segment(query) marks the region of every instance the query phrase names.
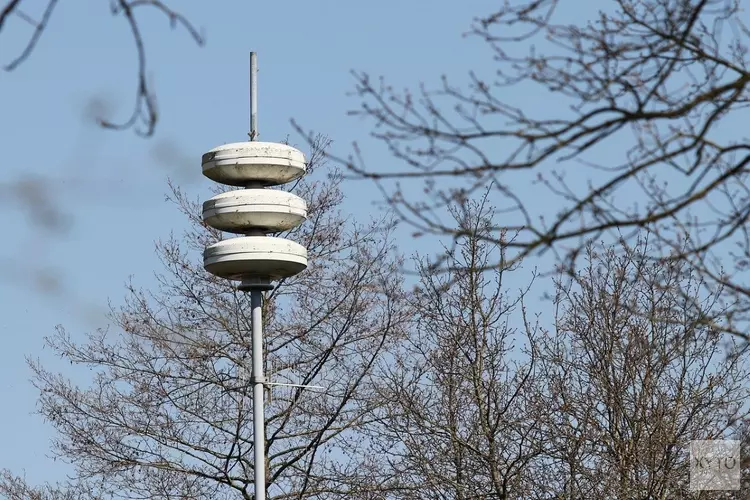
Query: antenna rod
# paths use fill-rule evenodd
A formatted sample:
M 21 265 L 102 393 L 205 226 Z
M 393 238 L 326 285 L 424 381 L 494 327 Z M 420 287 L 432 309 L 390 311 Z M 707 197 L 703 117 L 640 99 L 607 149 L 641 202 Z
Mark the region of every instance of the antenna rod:
M 250 141 L 256 141 L 258 136 L 257 117 L 257 56 L 256 52 L 250 52 L 250 134 L 249 132 Z

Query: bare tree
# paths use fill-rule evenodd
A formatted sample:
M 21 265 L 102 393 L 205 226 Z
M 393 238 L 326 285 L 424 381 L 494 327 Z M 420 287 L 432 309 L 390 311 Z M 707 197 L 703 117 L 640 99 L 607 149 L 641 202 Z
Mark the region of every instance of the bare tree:
M 745 353 L 733 336 L 711 328 L 695 316 L 713 317 L 718 299 L 707 292 L 685 262 L 656 263 L 652 259 L 648 233 L 642 233 L 634 247 L 623 242 L 598 253 L 589 245 L 585 255 L 587 266 L 570 278 L 557 279 L 551 332 L 529 320 L 523 301 L 528 289 L 510 299 L 503 286 L 516 266 L 504 258 L 503 248 L 480 238 L 492 225 L 492 211 L 484 207 L 485 201 L 451 209 L 457 224 L 473 230 L 459 241 L 458 250 L 446 249 L 449 273 L 436 274 L 427 259 L 419 260 L 420 282 L 413 300 L 415 322 L 406 338 L 392 346 L 374 374 L 383 404 L 375 409 L 377 417 L 366 427 L 371 458 L 352 493 L 353 498 L 456 499 L 516 498 L 656 498 L 744 498 L 742 492 L 690 492 L 688 442 L 697 439 L 741 439 L 747 449 L 748 373 Z
M 690 440 L 731 439 L 732 427 L 747 417 L 748 368 L 732 337 L 695 322 L 695 313 L 708 315 L 717 302 L 715 297 L 701 293 L 700 283 L 684 263 L 655 263 L 649 259 L 649 242 L 642 237 L 634 248 L 623 244 L 623 251 L 612 247 L 600 254 L 589 247 L 586 253 L 587 266 L 571 280 L 557 282 L 555 333 L 538 337 L 539 388 L 548 401 L 545 441 L 548 451 L 535 465 L 545 472 L 536 476 L 540 482 L 533 490 L 546 493 L 538 498 L 700 498 L 689 491 L 687 446 Z M 695 312 L 694 303 L 701 301 L 702 311 Z M 697 300 L 684 299 L 685 294 Z
M 42 487 L 34 487 L 29 485 L 26 481 L 24 477 L 18 476 L 7 470 L 3 470 L 0 474 L 0 495 L 9 500 L 75 500 L 83 498 L 94 499 L 102 498 L 96 496 L 91 488 L 82 483 L 59 485 L 54 485 L 48 484 Z
M 125 305 L 112 309 L 113 329 L 97 331 L 79 343 L 61 327 L 47 344 L 69 362 L 89 366 L 94 374 L 91 386 L 80 388 L 62 374 L 54 373 L 30 359 L 34 384 L 40 390 L 39 411 L 58 431 L 52 447 L 55 455 L 72 464 L 76 472 L 70 486 L 86 493 L 75 498 L 251 498 L 253 477 L 252 414 L 248 379 L 251 355 L 249 299 L 229 283 L 204 272 L 198 252 L 222 235 L 202 224 L 199 205 L 174 187 L 172 198 L 194 224 L 182 238 L 173 237 L 156 247 L 167 272 L 159 276 L 160 289 L 148 292 L 129 286 Z M 319 150 L 312 156 L 312 177 L 298 183 L 295 190 L 309 202 L 309 221 L 288 235 L 309 248 L 309 270 L 285 281 L 264 297 L 265 353 L 271 382 L 322 386 L 320 391 L 299 388 L 271 389 L 267 396 L 266 435 L 269 498 L 344 496 L 339 478 L 357 474 L 357 430 L 372 412 L 374 389 L 368 375 L 390 342 L 402 335 L 407 310 L 395 256 L 389 238 L 390 226 L 379 220 L 363 228 L 343 220 L 337 209 L 341 201 L 340 174 L 334 171 L 314 182 Z M 0 480 L 0 492 L 11 498 L 27 498 L 28 491 L 40 498 L 64 498 L 65 486 L 34 489 L 8 471 Z
M 750 239 L 747 227 L 750 205 L 747 183 L 750 144 L 741 124 L 749 99 L 748 42 L 750 35 L 740 0 L 611 0 L 595 3 L 588 15 L 584 6 L 549 0 L 504 1 L 496 11 L 476 19 L 468 34 L 485 41 L 491 53 L 492 73 L 478 68 L 465 86 L 448 80 L 401 93 L 382 79 L 355 72 L 362 107 L 352 113 L 369 118 L 376 127 L 372 135 L 384 142 L 399 162 L 387 170 L 371 170 L 358 147 L 356 155 L 335 158 L 355 175 L 376 181 L 389 205 L 419 232 L 460 238 L 468 229 L 443 221 L 446 204 L 466 202 L 475 191 L 493 185 L 492 201 L 503 215 L 486 237 L 515 249 L 514 260 L 552 248 L 572 269 L 588 243 L 610 236 L 631 241 L 645 225 L 669 258 L 687 259 L 715 291 L 721 287 L 727 303 L 735 303 L 722 322 L 723 327 L 743 336 L 750 306 L 750 289 L 744 276 L 750 261 Z M 574 23 L 558 23 L 562 9 L 578 9 Z M 518 189 L 525 184 L 536 184 L 535 195 L 521 196 Z M 549 104 L 531 111 L 523 100 Z M 516 237 L 502 242 L 504 231 Z
M 528 483 L 528 464 L 542 449 L 538 438 L 541 431 L 539 406 L 531 387 L 536 383 L 534 346 L 537 329 L 534 319 L 528 317 L 523 301 L 528 289 L 509 295 L 504 277 L 514 269 L 506 265 L 503 248 L 483 241 L 476 236 L 488 230 L 492 213 L 485 200 L 468 204 L 465 210 L 454 210 L 453 215 L 460 222 L 473 228 L 473 233 L 462 239 L 457 251 L 448 250 L 448 259 L 454 271 L 448 276 L 431 273 L 429 261 L 419 259 L 420 280 L 413 302 L 415 322 L 407 337 L 392 346 L 389 355 L 380 361 L 376 377 L 383 405 L 377 408 L 374 424 L 368 425 L 371 454 L 369 491 L 358 490 L 358 498 L 450 499 L 521 498 Z M 488 266 L 495 270 L 491 273 L 482 271 Z
M 120 16 L 128 24 L 136 51 L 138 70 L 136 81 L 136 91 L 133 110 L 129 118 L 120 122 L 114 122 L 101 117 L 96 118 L 100 125 L 106 128 L 118 130 L 134 128 L 139 135 L 148 136 L 153 134 L 158 118 L 158 111 L 155 94 L 147 77 L 147 49 L 144 39 L 142 26 L 138 19 L 139 11 L 154 10 L 164 15 L 173 29 L 178 27 L 186 30 L 194 41 L 201 46 L 204 42 L 203 36 L 189 20 L 171 6 L 177 2 L 154 0 L 109 0 L 110 10 L 113 16 Z M 6 71 L 14 71 L 30 58 L 52 18 L 59 0 L 47 0 L 43 12 L 31 14 L 36 7 L 30 2 L 22 0 L 6 0 L 4 5 L 0 4 L 0 40 L 2 40 L 3 28 L 10 22 L 21 22 L 31 26 L 31 32 L 23 50 L 2 67 Z

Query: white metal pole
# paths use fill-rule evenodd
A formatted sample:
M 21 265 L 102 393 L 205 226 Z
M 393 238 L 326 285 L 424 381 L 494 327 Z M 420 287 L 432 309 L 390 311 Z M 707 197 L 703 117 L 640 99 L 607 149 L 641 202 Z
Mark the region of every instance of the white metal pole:
M 252 347 L 253 401 L 254 453 L 254 478 L 255 500 L 265 500 L 266 496 L 265 445 L 264 414 L 264 375 L 262 353 L 262 293 L 261 289 L 253 288 L 251 292 L 252 324 Z
M 255 500 L 265 500 L 266 496 L 265 430 L 264 425 L 264 379 L 262 344 L 262 292 L 260 288 L 251 288 L 252 328 L 253 417 L 254 461 L 254 478 Z M 258 136 L 257 119 L 257 56 L 256 52 L 250 52 L 250 141 L 256 141 Z

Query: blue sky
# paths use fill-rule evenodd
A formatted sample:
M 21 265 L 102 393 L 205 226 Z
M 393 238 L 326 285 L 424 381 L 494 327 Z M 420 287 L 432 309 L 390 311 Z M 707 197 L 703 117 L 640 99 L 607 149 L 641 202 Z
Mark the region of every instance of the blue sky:
M 303 143 L 289 125 L 290 118 L 329 135 L 341 147 L 358 138 L 366 149 L 371 164 L 392 161 L 377 143 L 367 142 L 368 123 L 345 115 L 358 102 L 345 94 L 353 88 L 352 69 L 387 75 L 393 84 L 407 86 L 423 81 L 436 81 L 442 73 L 464 74 L 470 67 L 486 64 L 488 53 L 479 41 L 461 38 L 474 16 L 483 12 L 459 2 L 395 2 L 315 2 L 179 1 L 181 11 L 204 32 L 207 44 L 198 49 L 183 30 L 172 31 L 163 17 L 151 14 L 142 18 L 161 119 L 154 137 L 145 141 L 128 132 L 102 131 L 93 124 L 94 112 L 106 112 L 113 120 L 128 117 L 135 89 L 136 53 L 124 19 L 111 17 L 107 1 L 61 2 L 33 57 L 13 73 L 0 72 L 0 145 L 5 153 L 0 178 L 0 219 L 7 237 L 0 253 L 0 329 L 5 340 L 0 355 L 0 376 L 4 405 L 0 415 L 0 466 L 25 473 L 33 483 L 61 479 L 67 468 L 46 457 L 53 432 L 34 412 L 36 397 L 24 358 L 28 355 L 47 361 L 50 367 L 70 371 L 41 347 L 58 323 L 77 336 L 106 323 L 103 315 L 109 298 L 117 304 L 123 296 L 123 284 L 131 274 L 138 285 L 149 287 L 159 266 L 152 242 L 187 225 L 175 208 L 164 200 L 167 175 L 197 197 L 207 195 L 210 182 L 200 176 L 200 154 L 219 144 L 245 140 L 248 123 L 248 51 L 259 53 L 259 127 L 262 140 L 277 141 L 289 135 L 292 142 Z M 45 200 L 61 211 L 68 224 L 65 232 L 40 227 L 13 192 L 23 183 L 41 188 Z M 0 40 L 0 61 L 7 64 L 31 32 L 27 23 L 11 18 Z M 361 219 L 373 211 L 374 191 L 365 183 L 349 183 L 345 208 Z M 45 3 L 31 1 L 26 13 L 37 16 Z
M 464 78 L 469 69 L 491 69 L 491 53 L 479 40 L 461 37 L 475 17 L 493 8 L 490 2 L 334 2 L 184 1 L 173 3 L 206 34 L 206 47 L 198 48 L 183 30 L 170 30 L 168 22 L 157 14 L 142 17 L 151 75 L 157 92 L 161 119 L 154 137 L 145 141 L 130 132 L 103 131 L 93 123 L 94 112 L 105 112 L 114 120 L 129 117 L 135 91 L 136 53 L 125 21 L 110 15 L 107 1 L 61 2 L 34 55 L 14 73 L 0 73 L 0 143 L 5 157 L 0 172 L 0 216 L 6 236 L 0 254 L 0 329 L 5 339 L 0 355 L 0 383 L 4 404 L 0 416 L 0 466 L 23 471 L 33 483 L 61 479 L 66 468 L 46 457 L 53 429 L 33 413 L 37 394 L 31 386 L 24 356 L 38 357 L 54 368 L 69 371 L 41 347 L 58 323 L 77 336 L 107 323 L 103 315 L 109 299 L 118 304 L 123 296 L 123 284 L 131 275 L 138 286 L 149 287 L 159 266 L 152 242 L 186 226 L 187 222 L 165 198 L 167 175 L 193 195 L 207 198 L 210 183 L 200 175 L 200 154 L 220 144 L 245 140 L 248 126 L 248 52 L 253 49 L 259 53 L 259 139 L 303 144 L 290 125 L 292 118 L 331 137 L 338 149 L 358 139 L 373 169 L 394 161 L 380 145 L 367 137 L 371 124 L 345 114 L 359 102 L 346 94 L 353 86 L 352 69 L 386 76 L 392 85 L 414 87 L 420 82 L 438 82 L 442 73 Z M 25 185 L 41 187 L 43 199 L 61 211 L 67 224 L 65 231 L 41 228 L 21 199 L 12 194 Z M 345 209 L 361 220 L 375 213 L 376 192 L 365 182 L 347 183 Z M 0 39 L 0 61 L 7 64 L 32 30 L 18 18 L 10 20 Z M 26 13 L 37 17 L 46 2 L 31 0 Z M 403 241 L 401 250 L 408 253 L 421 249 L 418 241 Z

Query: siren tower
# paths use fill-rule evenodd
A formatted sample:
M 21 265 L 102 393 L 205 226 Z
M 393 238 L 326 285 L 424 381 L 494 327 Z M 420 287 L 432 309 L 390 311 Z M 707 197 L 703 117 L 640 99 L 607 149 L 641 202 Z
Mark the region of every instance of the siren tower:
M 205 153 L 202 158 L 202 171 L 205 176 L 218 183 L 239 188 L 215 196 L 203 203 L 202 217 L 206 224 L 218 230 L 239 235 L 210 245 L 204 249 L 204 269 L 215 276 L 239 282 L 238 289 L 251 294 L 252 321 L 252 375 L 249 382 L 253 385 L 254 487 L 256 500 L 265 500 L 266 491 L 264 409 L 264 385 L 269 385 L 264 377 L 262 346 L 262 291 L 274 289 L 271 282 L 296 275 L 307 268 L 307 249 L 301 245 L 285 238 L 269 235 L 293 229 L 306 221 L 307 205 L 303 199 L 291 193 L 272 188 L 301 178 L 306 172 L 306 162 L 302 152 L 285 144 L 257 141 L 257 56 L 252 51 L 250 56 L 251 120 L 250 141 L 219 146 Z

